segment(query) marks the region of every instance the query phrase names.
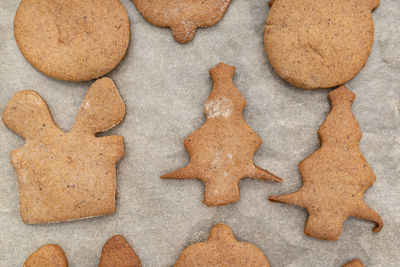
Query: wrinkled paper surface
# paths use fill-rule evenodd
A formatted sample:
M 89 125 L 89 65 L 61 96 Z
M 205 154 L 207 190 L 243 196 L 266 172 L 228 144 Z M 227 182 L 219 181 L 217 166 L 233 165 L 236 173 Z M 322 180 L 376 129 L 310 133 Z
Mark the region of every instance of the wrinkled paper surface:
M 118 134 L 124 136 L 126 154 L 118 163 L 117 180 L 119 196 L 115 215 L 63 223 L 43 225 L 26 225 L 20 220 L 17 187 L 17 176 L 9 161 L 9 152 L 24 145 L 24 141 L 0 123 L 0 266 L 22 266 L 24 261 L 34 250 L 47 243 L 57 243 L 65 250 L 70 266 L 97 266 L 103 244 L 114 234 L 124 235 L 141 259 L 144 266 L 171 266 L 187 245 L 205 240 L 214 223 L 223 222 L 232 228 L 238 240 L 250 242 L 262 249 L 272 266 L 319 266 L 338 267 L 355 258 L 360 258 L 366 266 L 397 266 L 400 261 L 400 29 L 400 0 L 384 0 L 373 14 L 375 25 L 375 41 L 372 53 L 365 67 L 347 86 L 358 95 L 352 108 L 363 132 L 361 150 L 377 176 L 377 181 L 365 194 L 366 203 L 380 214 L 385 224 L 383 230 L 377 234 L 372 232 L 373 224 L 364 220 L 349 218 L 345 223 L 340 241 L 328 242 L 307 237 L 303 233 L 307 211 L 297 207 L 269 202 L 266 196 L 296 191 L 302 183 L 297 164 L 319 147 L 318 129 L 329 111 L 328 90 L 306 91 L 292 87 L 277 76 L 269 65 L 264 49 L 263 38 L 265 21 L 269 10 L 266 0 L 234 0 L 221 22 L 215 26 L 198 30 L 193 41 L 184 45 L 178 44 L 173 38 L 169 29 L 155 27 L 146 22 L 130 0 L 122 0 L 131 21 L 132 39 L 126 59 L 113 71 L 107 75 L 114 80 L 126 105 L 126 116 L 123 122 L 105 135 Z M 212 86 L 208 70 L 220 62 L 236 66 L 235 83 L 247 101 L 244 117 L 264 142 L 253 158 L 256 164 L 267 169 L 284 179 L 283 184 L 247 179 L 240 181 L 241 198 L 239 202 L 221 207 L 207 207 L 202 203 L 204 188 L 199 180 L 161 180 L 158 176 L 188 164 L 189 158 L 183 146 L 184 138 L 203 124 L 205 119 L 202 109 Z M 20 90 L 29 89 L 37 91 L 47 102 L 57 124 L 66 131 L 71 128 L 77 111 L 91 82 L 75 83 L 65 82 L 46 77 L 34 69 L 22 56 L 13 37 L 13 19 L 19 0 L 2 0 L 0 4 L 0 107 L 1 113 L 10 98 Z

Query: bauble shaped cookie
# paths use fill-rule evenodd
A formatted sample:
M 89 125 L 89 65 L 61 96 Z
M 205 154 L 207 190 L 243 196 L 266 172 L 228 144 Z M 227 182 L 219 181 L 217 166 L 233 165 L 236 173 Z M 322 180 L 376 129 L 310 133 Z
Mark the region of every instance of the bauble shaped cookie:
M 190 42 L 193 38 L 198 27 L 209 27 L 219 22 L 222 18 L 226 10 L 230 4 L 231 0 L 148 0 L 132 0 L 139 11 L 147 21 L 156 26 L 161 27 L 170 27 L 172 31 L 173 36 L 177 42 L 182 43 Z
M 210 266 L 217 267 L 270 267 L 270 266 L 265 256 L 261 250 L 252 244 L 244 242 L 240 242 L 236 240 L 232 231 L 229 227 L 221 223 L 219 223 L 212 229 L 206 242 L 201 242 L 190 246 L 184 250 L 173 267 L 206 267 Z

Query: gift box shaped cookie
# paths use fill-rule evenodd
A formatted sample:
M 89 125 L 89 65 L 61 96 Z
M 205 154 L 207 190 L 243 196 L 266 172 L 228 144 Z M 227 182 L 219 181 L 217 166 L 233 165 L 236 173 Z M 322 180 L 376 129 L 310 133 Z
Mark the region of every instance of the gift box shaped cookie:
M 106 77 L 95 82 L 90 88 L 79 110 L 72 128 L 68 133 L 57 127 L 45 102 L 36 92 L 28 90 L 19 92 L 10 100 L 5 109 L 2 118 L 4 123 L 8 128 L 24 138 L 26 142 L 24 146 L 11 152 L 10 161 L 17 173 L 20 209 L 22 220 L 29 224 L 58 222 L 91 217 L 114 213 L 115 209 L 116 179 L 116 163 L 124 154 L 123 140 L 121 136 L 115 136 L 95 137 L 96 133 L 107 131 L 120 123 L 125 115 L 125 106 L 112 80 Z

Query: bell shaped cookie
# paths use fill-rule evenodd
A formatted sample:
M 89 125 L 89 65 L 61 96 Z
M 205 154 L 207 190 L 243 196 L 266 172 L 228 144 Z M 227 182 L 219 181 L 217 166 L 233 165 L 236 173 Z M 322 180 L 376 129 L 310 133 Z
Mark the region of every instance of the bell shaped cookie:
M 232 231 L 229 227 L 221 223 L 214 226 L 210 233 L 207 241 L 194 244 L 185 249 L 176 262 L 174 267 L 199 267 L 203 266 L 224 267 L 268 267 L 270 266 L 265 256 L 261 250 L 252 244 L 244 242 L 240 242 L 236 240 Z
M 116 67 L 126 54 L 130 39 L 130 31 L 129 20 L 124 8 L 119 0 L 93 0 L 89 1 L 75 0 L 22 0 L 14 18 L 14 33 L 17 44 L 23 55 L 29 63 L 45 75 L 61 80 L 72 81 L 85 81 L 103 76 Z
M 117 235 L 109 239 L 105 244 L 102 250 L 100 261 L 98 267 L 113 267 L 111 266 L 120 267 L 141 267 L 141 262 L 139 258 L 123 236 Z
M 204 107 L 204 112 L 207 118 L 204 125 L 186 138 L 184 142 L 185 147 L 190 157 L 190 163 L 185 167 L 162 176 L 160 178 L 193 179 L 199 179 L 205 184 L 204 203 L 209 206 L 222 205 L 240 200 L 239 179 L 246 177 L 277 182 L 283 181 L 269 172 L 258 167 L 254 164 L 252 159 L 253 155 L 262 143 L 261 139 L 250 127 L 243 118 L 242 113 L 247 103 L 233 83 L 234 67 L 221 63 L 216 67 L 211 69 L 210 73 L 214 83 L 209 97 Z
M 171 28 L 173 36 L 178 43 L 186 43 L 192 40 L 198 27 L 209 27 L 219 22 L 222 18 L 226 10 L 230 4 L 231 0 L 132 0 L 139 11 L 147 21 L 156 26 L 161 27 L 167 27 Z
M 344 86 L 330 92 L 329 97 L 331 101 L 331 111 L 318 131 L 321 141 L 321 147 L 298 165 L 304 183 L 298 192 L 285 195 L 268 197 L 271 201 L 296 205 L 308 209 L 309 217 L 305 229 L 305 234 L 311 237 L 333 241 L 340 238 L 344 221 L 350 216 L 360 218 L 374 222 L 376 226 L 372 231 L 379 232 L 383 226 L 383 222 L 378 214 L 364 203 L 363 195 L 376 179 L 375 175 L 360 151 L 359 144 L 362 134 L 358 123 L 351 110 L 352 105 L 355 98 L 355 94 Z
M 5 125 L 11 130 L 25 139 L 25 146 L 11 152 L 10 160 L 18 176 L 18 186 L 21 218 L 25 223 L 32 224 L 58 222 L 86 218 L 114 213 L 115 209 L 116 181 L 116 163 L 124 154 L 123 138 L 119 136 L 112 136 L 96 137 L 96 133 L 107 131 L 120 123 L 125 115 L 125 106 L 112 80 L 108 78 L 103 78 L 95 82 L 89 89 L 79 110 L 72 129 L 66 132 L 57 127 L 44 100 L 34 91 L 22 91 L 13 96 L 5 108 L 2 118 Z
M 57 245 L 53 244 L 48 244 L 41 247 L 29 256 L 24 263 L 23 267 L 68 267 L 67 259 L 65 255 L 63 250 Z
M 266 22 L 264 40 L 266 53 L 273 68 L 279 76 L 296 87 L 307 89 L 331 88 L 344 84 L 355 76 L 364 67 L 370 54 L 374 37 L 374 26 L 371 11 L 379 6 L 379 0 L 275 0 L 270 2 L 271 8 Z

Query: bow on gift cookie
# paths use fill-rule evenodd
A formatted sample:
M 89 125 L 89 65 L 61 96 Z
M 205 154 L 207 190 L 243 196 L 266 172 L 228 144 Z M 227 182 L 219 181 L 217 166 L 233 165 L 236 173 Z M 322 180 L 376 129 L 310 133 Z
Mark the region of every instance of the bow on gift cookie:
M 100 261 L 97 267 L 107 267 L 111 266 L 126 267 L 141 267 L 141 262 L 139 258 L 123 236 L 117 235 L 110 238 L 105 244 L 102 250 Z M 68 265 L 67 259 L 63 250 L 58 245 L 52 244 L 48 244 L 41 247 L 31 254 L 26 260 L 23 267 L 67 267 Z

